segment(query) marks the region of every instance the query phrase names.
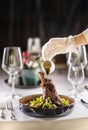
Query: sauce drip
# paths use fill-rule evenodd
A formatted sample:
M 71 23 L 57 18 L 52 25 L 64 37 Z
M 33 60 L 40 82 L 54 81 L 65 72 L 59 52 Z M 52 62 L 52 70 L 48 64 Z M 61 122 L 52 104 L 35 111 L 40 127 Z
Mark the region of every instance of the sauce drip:
M 43 66 L 46 74 L 49 75 L 50 71 L 51 66 L 52 68 L 52 63 L 50 61 L 46 60 L 45 62 L 44 60 Z

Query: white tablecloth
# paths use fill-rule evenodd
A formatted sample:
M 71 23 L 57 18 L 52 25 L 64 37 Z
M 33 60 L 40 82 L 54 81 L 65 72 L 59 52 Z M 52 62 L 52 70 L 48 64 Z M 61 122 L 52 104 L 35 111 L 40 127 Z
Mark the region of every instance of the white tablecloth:
M 22 112 L 20 111 L 19 106 L 19 101 L 15 100 L 14 102 L 13 100 L 15 110 L 15 114 L 17 119 L 17 121 L 48 121 L 48 120 L 50 121 L 54 120 L 52 121 L 65 120 L 81 118 L 87 118 L 88 116 L 88 108 L 85 107 L 80 101 L 76 101 L 74 109 L 71 113 L 71 114 L 68 115 L 63 117 L 49 118 L 39 118 L 31 117 L 26 115 Z M 50 77 L 51 79 L 54 83 L 56 87 L 58 93 L 61 94 L 68 95 L 69 90 L 73 88 L 71 84 L 67 81 L 67 77 L 66 76 L 67 74 L 66 70 L 57 70 L 57 71 L 53 73 Z M 0 98 L 2 97 L 3 99 L 3 97 L 11 92 L 11 87 L 7 85 L 4 81 L 8 76 L 9 75 L 5 75 L 7 74 L 1 70 L 0 71 Z M 16 88 L 16 92 L 22 95 L 23 96 L 34 94 L 37 94 L 42 93 L 42 90 L 40 86 L 36 86 L 38 87 L 28 88 Z M 84 92 L 81 92 L 81 93 L 83 96 L 83 98 L 88 97 L 88 94 L 87 89 L 85 92 L 84 89 L 82 89 L 86 83 L 87 85 L 88 83 L 87 78 L 86 78 L 83 83 L 79 86 L 79 90 L 81 88 Z M 11 121 L 10 117 L 10 113 L 7 109 L 6 112 L 7 110 L 6 115 L 6 119 L 4 120 L 0 119 L 0 121 Z

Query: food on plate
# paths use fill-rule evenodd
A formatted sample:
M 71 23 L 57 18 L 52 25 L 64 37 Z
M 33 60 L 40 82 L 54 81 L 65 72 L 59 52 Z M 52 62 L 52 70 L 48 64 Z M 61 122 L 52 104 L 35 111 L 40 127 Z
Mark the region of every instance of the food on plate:
M 40 79 L 41 81 L 40 85 L 42 89 L 43 93 L 42 94 L 38 94 L 30 95 L 23 97 L 19 100 L 20 106 L 21 111 L 22 111 L 26 114 L 30 116 L 37 117 L 47 117 L 64 116 L 70 113 L 72 110 L 74 106 L 75 101 L 74 100 L 74 99 L 64 95 L 58 95 L 57 91 L 56 90 L 55 86 L 49 78 L 49 73 L 47 73 L 39 72 Z M 47 66 L 45 65 L 43 66 L 47 68 Z M 50 63 L 47 65 L 51 66 Z
M 50 97 L 51 101 L 55 104 L 59 106 L 63 105 L 62 104 L 61 98 L 59 97 L 56 90 L 54 84 L 50 81 L 52 80 L 47 80 L 49 79 L 45 80 L 44 73 L 43 72 L 39 72 L 39 75 L 41 80 L 41 84 L 40 84 L 42 88 L 43 92 L 43 96 L 42 97 L 44 102 L 46 98 Z
M 50 99 L 50 97 L 46 98 L 44 102 L 42 96 L 41 96 L 39 97 L 38 97 L 28 102 L 30 103 L 28 105 L 33 108 L 42 108 L 47 109 L 45 108 L 52 109 L 59 107 L 51 101 L 53 100 Z M 61 98 L 62 104 L 62 106 L 65 106 L 69 105 L 69 100 L 64 98 Z
M 51 81 L 52 80 L 49 80 L 44 77 L 44 73 L 43 72 L 39 72 L 39 75 L 41 80 L 41 84 L 40 84 L 42 88 L 43 92 L 42 96 L 39 96 L 31 100 L 29 100 L 29 103 L 28 101 L 27 106 L 29 106 L 33 108 L 43 108 L 46 109 L 44 108 L 52 109 L 57 108 L 62 106 L 66 106 L 69 105 L 69 100 L 64 98 L 62 98 L 58 95 L 54 85 Z

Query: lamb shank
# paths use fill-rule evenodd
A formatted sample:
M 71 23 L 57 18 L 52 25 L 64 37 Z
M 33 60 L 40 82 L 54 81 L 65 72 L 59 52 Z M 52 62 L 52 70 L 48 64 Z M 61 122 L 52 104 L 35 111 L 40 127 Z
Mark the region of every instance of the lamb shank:
M 44 100 L 49 97 L 50 97 L 50 98 L 54 104 L 58 105 L 56 106 L 61 106 L 62 104 L 61 99 L 57 93 L 57 92 L 54 85 L 51 81 L 52 80 L 47 79 L 46 80 L 43 72 L 39 72 L 39 74 L 41 82 L 40 86 L 42 87 L 43 91 L 43 97 L 42 95 L 43 100 Z

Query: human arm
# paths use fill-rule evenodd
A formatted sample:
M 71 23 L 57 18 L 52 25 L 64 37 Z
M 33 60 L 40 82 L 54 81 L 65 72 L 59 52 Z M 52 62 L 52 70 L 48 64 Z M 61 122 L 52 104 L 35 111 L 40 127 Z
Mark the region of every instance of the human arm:
M 75 41 L 75 45 L 76 47 L 80 45 L 84 45 L 88 44 L 88 29 L 86 29 L 86 30 L 79 34 L 74 36 Z
M 77 35 L 67 37 L 61 38 L 51 38 L 42 48 L 42 54 L 43 60 L 51 60 L 54 56 L 58 54 L 62 54 L 66 53 L 70 51 L 72 51 L 77 47 L 81 45 L 85 45 L 88 44 L 88 29 L 87 29 L 81 33 Z

